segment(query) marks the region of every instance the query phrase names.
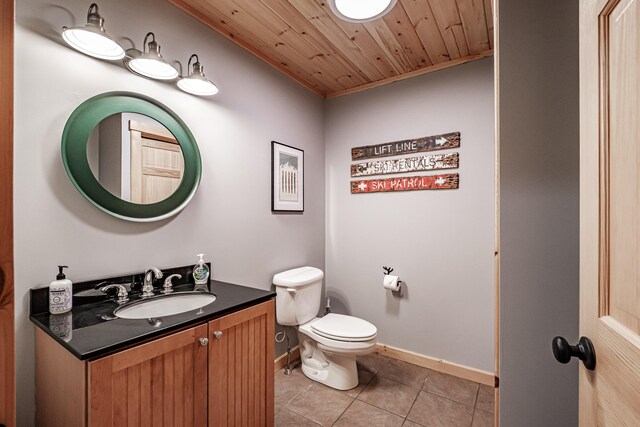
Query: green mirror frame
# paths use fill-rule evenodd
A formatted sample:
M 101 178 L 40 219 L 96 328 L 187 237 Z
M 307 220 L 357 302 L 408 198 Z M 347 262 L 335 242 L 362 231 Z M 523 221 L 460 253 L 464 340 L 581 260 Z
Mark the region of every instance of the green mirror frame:
M 161 220 L 176 214 L 184 208 L 194 195 L 200 183 L 202 166 L 200 154 L 195 139 L 186 125 L 175 113 L 162 104 L 151 98 L 131 92 L 110 92 L 95 96 L 85 101 L 76 108 L 67 121 L 62 136 L 62 157 L 67 174 L 80 193 L 97 208 L 111 215 L 126 220 L 138 222 L 148 222 Z M 87 142 L 94 128 L 106 117 L 122 112 L 139 113 L 150 117 L 161 123 L 173 134 L 180 145 L 185 165 L 183 177 L 179 186 L 173 194 L 160 202 L 149 204 L 136 204 L 123 200 L 112 194 L 99 183 L 90 168 L 87 157 Z

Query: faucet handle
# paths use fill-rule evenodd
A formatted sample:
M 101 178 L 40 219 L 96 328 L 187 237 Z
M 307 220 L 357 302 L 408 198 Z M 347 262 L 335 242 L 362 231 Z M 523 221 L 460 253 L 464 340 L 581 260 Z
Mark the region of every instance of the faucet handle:
M 94 289 L 98 290 L 102 290 L 102 288 L 107 286 L 110 285 L 115 285 L 115 284 L 123 286 L 127 292 L 131 292 L 134 285 L 133 280 L 131 283 L 119 281 L 120 282 L 115 282 L 110 280 L 106 280 L 104 281 L 97 283 L 99 284 L 94 285 Z
M 171 274 L 165 279 L 162 293 L 167 294 L 173 292 L 173 288 L 172 279 L 174 278 L 181 279 L 183 275 L 177 274 Z
M 94 289 L 97 289 L 102 290 L 102 288 L 108 285 L 114 284 L 112 283 L 114 282 L 107 280 L 99 282 L 95 286 L 94 284 Z
M 117 284 L 110 284 L 105 286 L 100 289 L 101 291 L 106 293 L 109 289 L 116 288 L 117 290 L 117 302 L 118 304 L 122 304 L 126 303 L 129 299 L 128 297 L 128 293 L 126 289 L 123 285 Z

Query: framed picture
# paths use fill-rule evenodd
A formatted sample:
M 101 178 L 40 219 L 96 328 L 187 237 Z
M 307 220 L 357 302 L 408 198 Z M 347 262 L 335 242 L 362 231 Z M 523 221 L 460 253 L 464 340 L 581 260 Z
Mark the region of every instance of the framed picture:
M 272 177 L 272 199 L 271 208 L 273 212 L 304 212 L 304 151 L 272 140 L 272 163 L 271 167 Z

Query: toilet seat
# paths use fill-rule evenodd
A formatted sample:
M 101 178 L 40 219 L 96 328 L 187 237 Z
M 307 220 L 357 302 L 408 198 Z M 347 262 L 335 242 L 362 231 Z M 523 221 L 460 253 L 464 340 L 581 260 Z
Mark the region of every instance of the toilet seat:
M 316 334 L 332 340 L 352 342 L 360 342 L 369 341 L 377 337 L 377 328 L 368 321 L 352 316 L 330 313 L 325 316 L 310 323 L 310 327 Z
M 348 354 L 360 355 L 368 353 L 374 350 L 376 345 L 376 338 L 373 338 L 367 341 L 346 341 L 329 338 L 316 333 L 312 328 L 310 324 L 319 319 L 316 318 L 305 324 L 298 327 L 298 332 L 305 335 L 317 343 L 319 349 L 333 353 Z

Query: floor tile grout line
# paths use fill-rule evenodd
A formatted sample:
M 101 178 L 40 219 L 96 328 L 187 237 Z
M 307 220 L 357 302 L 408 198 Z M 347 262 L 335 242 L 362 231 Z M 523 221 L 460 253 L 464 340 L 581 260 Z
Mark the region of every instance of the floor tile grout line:
M 473 427 L 473 425 L 476 413 L 478 396 L 479 396 L 480 387 L 479 386 L 477 391 L 473 408 L 472 416 L 471 420 L 470 427 Z
M 424 391 L 424 392 L 440 398 L 444 399 L 463 406 L 471 409 L 475 412 L 475 406 L 470 406 L 455 400 L 449 397 L 441 395 L 437 393 L 426 390 L 421 390 L 421 392 Z M 484 411 L 487 412 L 489 411 Z
M 322 425 L 307 417 L 301 414 L 300 414 L 293 410 L 285 407 L 284 409 L 285 409 L 303 418 L 316 425 L 321 426 L 323 426 Z
M 380 377 L 393 382 L 394 382 L 403 386 L 411 388 L 418 391 L 417 395 L 413 402 L 411 407 L 409 408 L 409 412 L 415 401 L 422 390 L 418 388 L 405 384 L 393 379 L 385 377 Z M 376 408 L 392 414 L 400 417 L 404 417 L 401 415 L 396 413 L 389 410 L 376 405 L 374 403 L 370 402 L 357 398 L 355 399 L 359 401 L 370 405 Z M 377 373 L 369 382 L 370 384 L 377 375 Z M 358 396 L 364 391 L 364 388 Z
M 377 375 L 378 374 L 374 374 L 359 392 L 355 395 L 354 400 L 358 398 L 358 397 L 364 390 L 373 380 Z M 359 383 L 357 387 L 361 385 Z
M 333 427 L 340 419 L 348 409 L 352 406 L 356 399 L 354 398 L 353 398 L 350 404 L 345 409 L 332 424 Z
M 422 389 L 421 387 L 416 395 L 416 396 L 409 409 L 405 418 L 405 422 L 407 420 L 409 415 L 419 396 L 422 391 Z M 425 384 L 428 378 L 428 376 L 426 380 L 425 378 Z M 423 386 L 424 388 L 424 384 L 423 382 Z M 410 420 L 410 421 L 414 422 L 411 420 Z
M 477 406 L 478 399 L 480 390 L 480 386 L 478 386 L 478 389 L 477 389 L 474 401 L 474 403 L 473 408 L 475 412 L 475 410 Z
M 379 407 L 372 403 L 361 400 L 354 398 L 352 402 L 349 406 L 340 416 L 336 421 L 334 424 L 338 422 L 342 416 L 349 408 L 351 406 L 356 402 L 356 400 L 360 403 L 371 406 L 374 408 L 378 409 L 388 414 L 399 417 L 403 419 L 403 423 L 407 420 L 407 416 L 403 416 L 393 412 L 387 409 Z M 414 402 L 415 404 L 415 400 L 414 398 Z

